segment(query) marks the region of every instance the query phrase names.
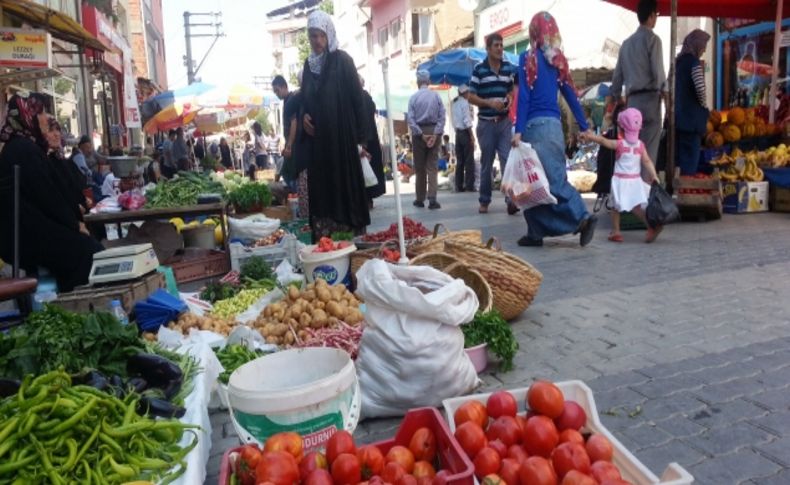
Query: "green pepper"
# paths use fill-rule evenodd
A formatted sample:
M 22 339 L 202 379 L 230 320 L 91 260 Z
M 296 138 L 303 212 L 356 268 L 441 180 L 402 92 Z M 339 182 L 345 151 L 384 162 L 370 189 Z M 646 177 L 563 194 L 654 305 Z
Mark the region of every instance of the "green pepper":
M 36 456 L 30 456 L 17 461 L 0 464 L 0 475 L 10 474 L 8 473 L 14 472 L 24 467 L 33 462 Z
M 115 473 L 126 479 L 133 478 L 135 475 L 135 471 L 133 467 L 128 465 L 118 464 L 111 455 L 109 461 L 111 467 Z
M 88 414 L 99 400 L 94 397 L 92 397 L 88 404 L 68 419 L 62 422 L 49 430 L 42 433 L 42 436 L 50 436 L 58 434 L 74 426 Z
M 90 447 L 95 441 L 99 435 L 101 428 L 97 425 L 87 440 L 83 444 L 78 452 L 74 464 L 80 461 Z M 64 467 L 65 471 L 69 471 L 73 467 L 73 463 L 71 467 Z
M 0 431 L 0 443 L 4 442 L 4 441 L 14 430 L 18 424 L 21 418 L 14 416 L 16 417 L 11 418 Z

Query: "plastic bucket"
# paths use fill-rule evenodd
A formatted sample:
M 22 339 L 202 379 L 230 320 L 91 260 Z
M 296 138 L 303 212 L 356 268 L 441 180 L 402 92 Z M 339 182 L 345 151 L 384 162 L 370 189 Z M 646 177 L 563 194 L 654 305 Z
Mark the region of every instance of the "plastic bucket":
M 190 247 L 206 249 L 212 249 L 215 247 L 214 230 L 214 226 L 203 225 L 189 228 L 186 227 L 182 229 L 181 233 L 183 237 L 185 247 Z
M 475 369 L 478 374 L 486 369 L 488 363 L 487 350 L 487 343 L 483 343 L 476 346 L 464 349 L 467 355 L 471 361 Z
M 243 442 L 262 444 L 269 437 L 279 432 L 293 431 L 302 435 L 305 452 L 322 449 L 327 441 L 337 430 L 344 429 L 353 433 L 358 421 L 361 395 L 354 364 L 346 352 L 331 348 L 305 348 L 287 350 L 263 356 L 242 366 L 232 373 L 228 385 L 228 401 L 231 417 L 237 432 Z
M 318 279 L 322 279 L 331 285 L 342 284 L 349 286 L 351 282 L 350 261 L 351 254 L 357 250 L 356 246 L 352 244 L 348 247 L 331 252 L 319 253 L 313 252 L 317 245 L 310 245 L 303 248 L 298 254 L 303 266 L 303 271 L 309 284 Z

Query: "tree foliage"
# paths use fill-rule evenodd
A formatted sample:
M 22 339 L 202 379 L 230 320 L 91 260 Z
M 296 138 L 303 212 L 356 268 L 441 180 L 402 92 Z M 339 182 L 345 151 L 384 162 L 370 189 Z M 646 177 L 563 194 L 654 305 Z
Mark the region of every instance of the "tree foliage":
M 302 65 L 309 55 L 310 49 L 308 37 L 306 28 L 303 28 L 297 35 L 296 43 L 298 48 L 299 63 Z M 334 9 L 333 2 L 329 0 L 324 0 L 319 4 L 318 9 L 327 13 L 330 15 L 334 15 Z M 295 83 L 296 79 L 291 80 Z

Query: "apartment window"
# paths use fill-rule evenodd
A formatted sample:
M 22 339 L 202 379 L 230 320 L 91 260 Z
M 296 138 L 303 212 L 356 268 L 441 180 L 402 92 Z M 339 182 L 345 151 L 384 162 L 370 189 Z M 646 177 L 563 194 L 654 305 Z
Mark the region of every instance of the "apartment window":
M 412 15 L 412 45 L 427 46 L 433 45 L 433 21 L 432 14 L 414 13 Z
M 279 46 L 284 47 L 286 46 L 286 38 L 287 34 L 284 32 L 283 32 L 279 34 Z
M 364 62 L 364 59 L 366 59 L 368 54 L 367 45 L 367 32 L 362 32 L 356 35 L 354 44 L 354 48 L 356 52 L 360 57 L 360 61 Z
M 402 22 L 400 17 L 397 18 L 390 23 L 389 41 L 390 43 L 390 53 L 395 53 L 402 49 L 402 39 L 401 35 L 402 27 Z
M 378 33 L 378 37 L 381 57 L 388 56 L 389 54 L 388 46 L 389 32 L 389 27 L 384 27 L 379 29 Z

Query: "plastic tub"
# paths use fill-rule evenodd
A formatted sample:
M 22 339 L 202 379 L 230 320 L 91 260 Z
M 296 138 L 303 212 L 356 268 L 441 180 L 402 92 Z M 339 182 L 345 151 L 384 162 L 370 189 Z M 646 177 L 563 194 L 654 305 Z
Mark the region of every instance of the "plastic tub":
M 585 411 L 588 417 L 586 426 L 581 431 L 603 435 L 610 440 L 614 449 L 613 463 L 618 467 L 624 479 L 636 485 L 691 485 L 695 479 L 682 467 L 676 463 L 670 463 L 665 470 L 660 479 L 643 464 L 616 439 L 601 423 L 591 389 L 584 382 L 576 380 L 555 383 L 563 392 L 566 400 L 576 401 Z M 476 400 L 485 404 L 491 393 L 485 393 L 447 399 L 443 403 L 450 431 L 455 432 L 454 413 L 465 401 Z M 519 412 L 524 412 L 528 388 L 520 388 L 513 390 L 508 390 L 515 398 L 519 405 Z
M 201 225 L 194 227 L 184 227 L 181 232 L 184 240 L 184 246 L 206 249 L 214 249 L 215 245 L 214 230 L 214 226 L 207 226 Z
M 305 246 L 299 253 L 299 258 L 302 263 L 304 273 L 309 284 L 318 279 L 323 279 L 331 285 L 342 284 L 347 286 L 351 284 L 350 258 L 351 254 L 357 250 L 356 245 L 352 244 L 345 248 L 334 251 L 322 253 L 317 253 L 312 251 L 318 246 L 314 245 Z
M 287 350 L 266 355 L 245 364 L 232 373 L 228 385 L 228 402 L 232 421 L 242 442 L 262 444 L 268 437 L 279 432 L 292 431 L 301 433 L 305 452 L 321 449 L 332 434 L 341 428 L 353 433 L 359 418 L 361 396 L 354 364 L 346 352 L 331 348 L 304 348 Z
M 476 346 L 464 349 L 466 353 L 472 362 L 475 369 L 478 374 L 486 369 L 488 363 L 487 348 L 487 343 L 483 343 Z

